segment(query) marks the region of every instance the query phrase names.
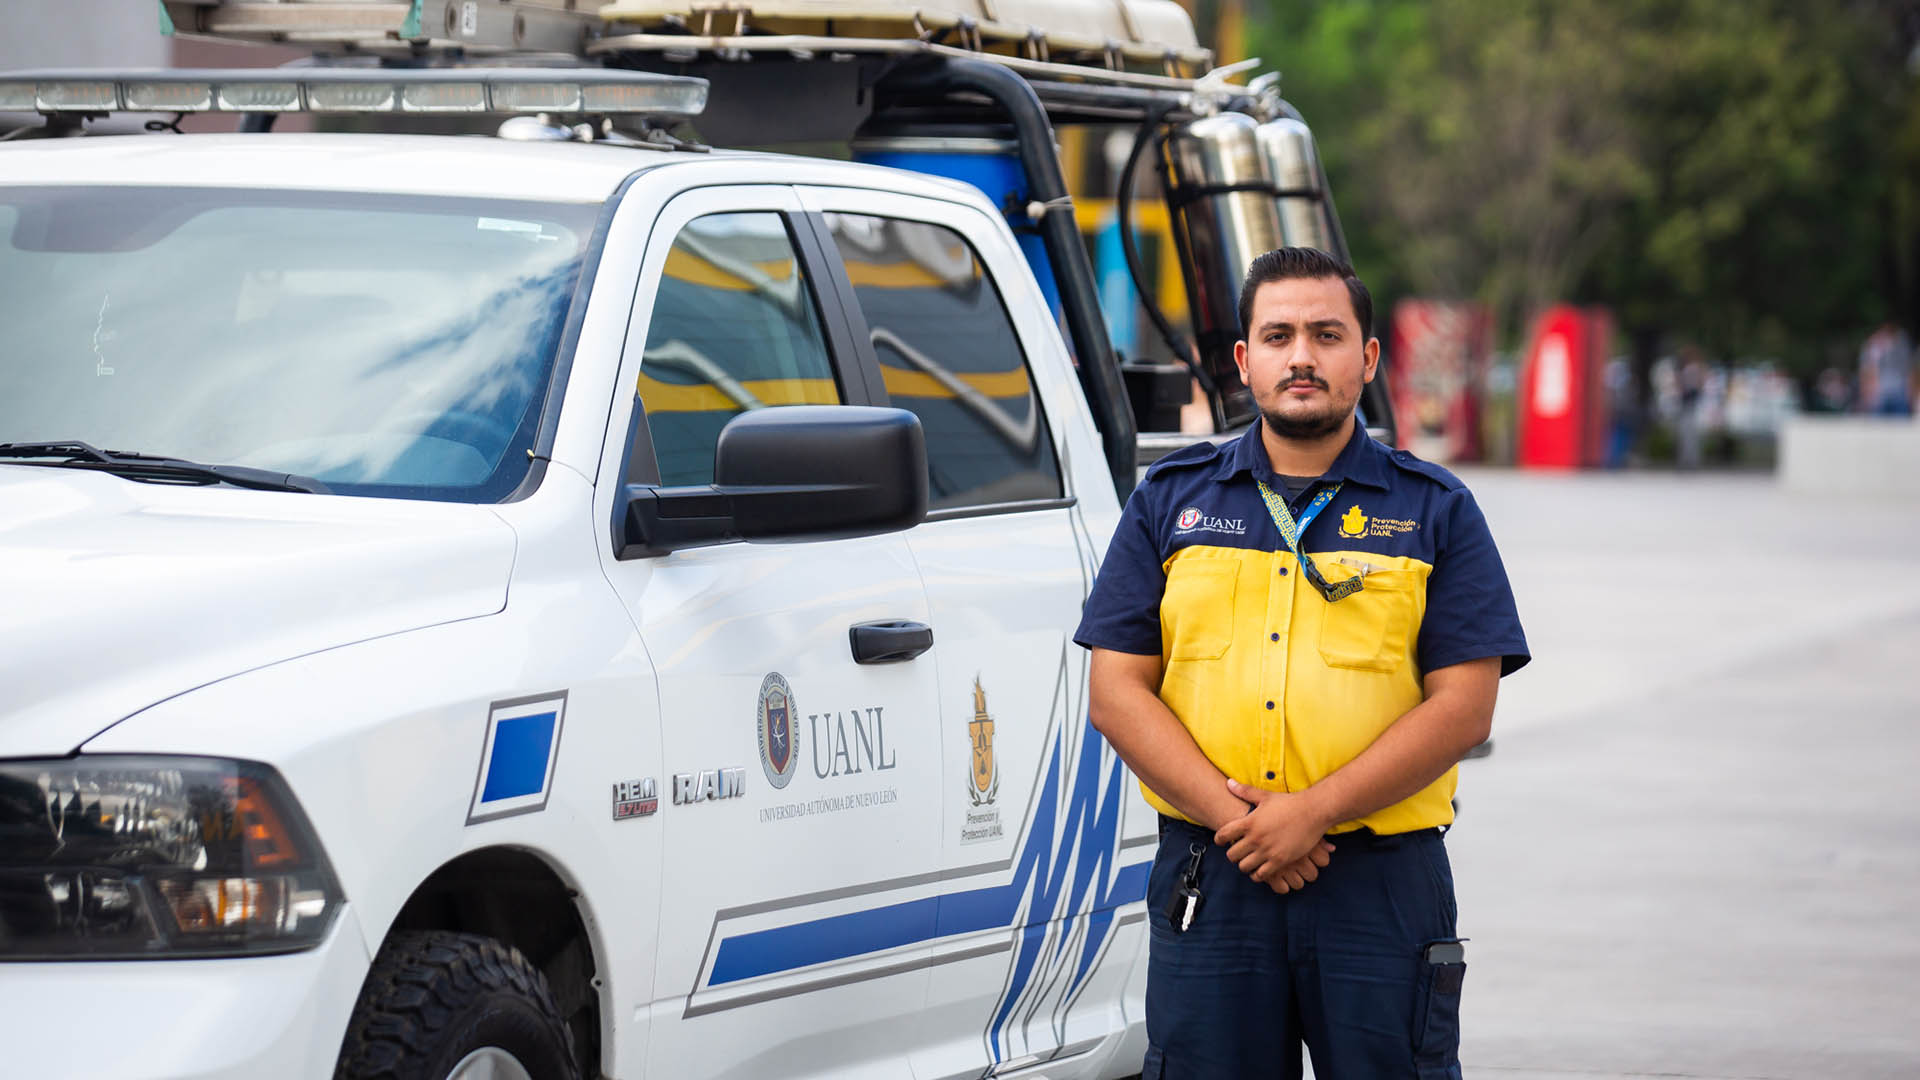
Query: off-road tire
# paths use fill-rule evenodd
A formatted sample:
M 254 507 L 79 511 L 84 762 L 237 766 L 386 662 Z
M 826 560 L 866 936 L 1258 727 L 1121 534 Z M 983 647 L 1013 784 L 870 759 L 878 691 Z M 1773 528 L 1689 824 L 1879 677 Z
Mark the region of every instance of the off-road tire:
M 547 980 L 520 952 L 486 936 L 442 931 L 402 932 L 391 934 L 374 961 L 349 1025 L 335 1074 L 336 1080 L 444 1080 L 464 1057 L 481 1048 L 496 1047 L 511 1053 L 535 1080 L 578 1080 L 572 1043 Z

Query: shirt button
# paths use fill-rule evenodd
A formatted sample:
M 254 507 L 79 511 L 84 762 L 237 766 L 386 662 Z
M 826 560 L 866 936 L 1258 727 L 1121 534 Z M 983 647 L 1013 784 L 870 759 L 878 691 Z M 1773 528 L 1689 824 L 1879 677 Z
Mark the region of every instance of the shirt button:
M 1282 566 L 1279 570 L 1279 576 L 1287 576 L 1289 572 L 1288 568 Z
M 1265 702 L 1265 708 L 1269 710 L 1275 709 L 1275 703 L 1270 700 Z
M 1274 771 L 1268 770 L 1265 775 L 1267 780 L 1273 780 L 1277 777 Z
M 1276 632 L 1270 634 L 1270 640 L 1276 642 L 1280 639 L 1280 635 Z

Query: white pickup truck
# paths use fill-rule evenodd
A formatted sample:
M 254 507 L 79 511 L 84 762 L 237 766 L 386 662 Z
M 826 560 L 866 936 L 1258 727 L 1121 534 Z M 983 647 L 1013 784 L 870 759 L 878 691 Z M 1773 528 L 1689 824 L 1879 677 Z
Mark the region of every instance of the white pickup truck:
M 1116 1077 L 1140 1069 L 1146 885 L 1156 819 L 1086 715 L 1087 657 L 1068 640 L 1120 507 L 1062 334 L 999 209 L 967 185 L 867 165 L 767 155 L 432 135 L 171 135 L 14 142 L 0 152 L 0 797 L 0 1031 L 6 1075 L 148 1077 Z
M 1135 436 L 1199 405 L 1219 437 L 1254 414 L 1231 357 L 1248 259 L 1283 243 L 1346 251 L 1311 134 L 1270 75 L 1230 84 L 1173 0 L 931 5 L 912 0 L 624 0 L 589 13 L 568 0 L 164 1 L 162 26 L 233 41 L 305 43 L 312 60 L 272 69 L 0 73 L 0 859 L 0 1075 L 522 1080 L 665 1077 L 1112 1078 L 1140 1071 L 1154 815 L 1087 715 L 1087 656 L 1069 640 L 1138 464 L 1197 435 Z M 1109 188 L 1127 276 L 1164 342 L 1118 357 L 1108 328 L 1138 321 L 1092 264 L 1055 127 L 1083 149 L 1132 145 Z M 1132 240 L 1133 190 L 1157 158 L 1166 209 L 1155 278 Z M 1190 340 L 1153 299 L 1175 275 L 1186 283 Z M 292 113 L 313 124 L 442 134 L 266 133 Z M 202 113 L 244 114 L 239 134 L 178 134 Z M 1378 379 L 1361 408 L 1390 442 L 1393 411 Z M 795 148 L 796 156 L 714 150 L 695 142 Z

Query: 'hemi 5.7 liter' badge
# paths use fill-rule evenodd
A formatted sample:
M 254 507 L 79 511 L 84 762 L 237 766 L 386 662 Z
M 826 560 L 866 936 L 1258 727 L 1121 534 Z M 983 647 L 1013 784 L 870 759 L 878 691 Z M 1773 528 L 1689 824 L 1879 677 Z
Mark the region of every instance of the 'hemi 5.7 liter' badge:
M 647 778 L 613 783 L 613 804 L 612 817 L 615 821 L 655 814 L 658 808 L 657 784 L 654 778 Z

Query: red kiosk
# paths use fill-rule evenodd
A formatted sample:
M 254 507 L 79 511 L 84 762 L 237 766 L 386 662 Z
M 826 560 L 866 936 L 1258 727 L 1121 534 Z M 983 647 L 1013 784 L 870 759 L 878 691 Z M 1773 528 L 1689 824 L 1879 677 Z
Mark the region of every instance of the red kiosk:
M 1585 310 L 1565 304 L 1553 306 L 1539 318 L 1532 333 L 1518 389 L 1518 465 L 1537 468 L 1575 468 L 1603 463 L 1607 405 L 1602 381 L 1612 332 L 1612 317 L 1603 309 Z

